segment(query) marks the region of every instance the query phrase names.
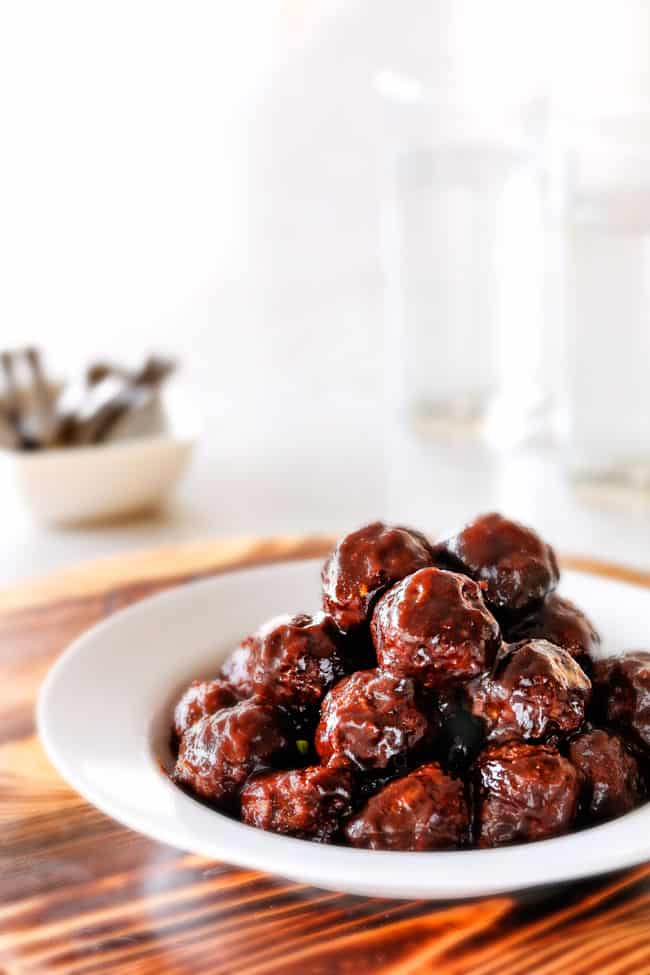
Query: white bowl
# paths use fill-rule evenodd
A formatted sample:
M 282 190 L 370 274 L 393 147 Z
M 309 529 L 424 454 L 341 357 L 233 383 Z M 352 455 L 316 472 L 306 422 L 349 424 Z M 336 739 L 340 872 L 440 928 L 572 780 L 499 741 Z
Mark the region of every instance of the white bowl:
M 214 675 L 226 653 L 261 621 L 285 611 L 312 611 L 317 608 L 320 562 L 308 561 L 230 573 L 158 594 L 109 618 L 78 639 L 54 665 L 40 692 L 37 726 L 48 755 L 65 779 L 101 810 L 127 826 L 186 851 L 289 877 L 296 881 L 351 893 L 392 897 L 457 898 L 490 894 L 537 885 L 573 880 L 640 863 L 650 857 L 650 804 L 609 823 L 554 839 L 502 849 L 411 853 L 367 851 L 313 843 L 268 833 L 239 823 L 200 804 L 174 786 L 163 769 L 170 766 L 169 731 L 173 701 L 182 687 L 194 677 Z M 562 592 L 582 606 L 600 627 L 606 652 L 648 645 L 650 591 L 569 571 L 563 575 Z
M 13 477 L 22 500 L 38 520 L 53 524 L 72 524 L 119 517 L 154 508 L 169 492 L 186 467 L 199 431 L 198 418 L 180 390 L 173 385 L 162 394 L 160 408 L 152 418 L 152 432 L 103 444 L 28 452 L 3 450 L 0 455 L 3 463 Z

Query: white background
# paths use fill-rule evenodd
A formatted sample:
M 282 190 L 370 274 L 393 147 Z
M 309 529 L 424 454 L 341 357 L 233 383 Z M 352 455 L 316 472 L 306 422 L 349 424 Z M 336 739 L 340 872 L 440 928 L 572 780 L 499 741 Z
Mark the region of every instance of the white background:
M 492 457 L 446 452 L 412 442 L 391 417 L 391 380 L 386 381 L 377 193 L 378 103 L 370 82 L 379 68 L 408 70 L 438 89 L 453 88 L 489 104 L 553 93 L 568 105 L 646 96 L 650 5 L 642 2 L 547 4 L 462 0 L 428 3 L 246 0 L 240 3 L 0 0 L 0 345 L 38 342 L 56 373 L 69 374 L 96 355 L 135 359 L 152 348 L 176 354 L 206 423 L 198 455 L 175 503 L 156 519 L 82 531 L 54 531 L 35 526 L 19 505 L 8 476 L 0 484 L 3 519 L 0 580 L 6 582 L 110 551 L 208 535 L 338 530 L 375 515 L 418 521 L 430 531 L 441 530 L 479 509 L 498 506 L 536 523 L 562 548 L 647 564 L 650 538 L 647 514 L 581 508 L 574 503 L 553 453 L 541 449 Z

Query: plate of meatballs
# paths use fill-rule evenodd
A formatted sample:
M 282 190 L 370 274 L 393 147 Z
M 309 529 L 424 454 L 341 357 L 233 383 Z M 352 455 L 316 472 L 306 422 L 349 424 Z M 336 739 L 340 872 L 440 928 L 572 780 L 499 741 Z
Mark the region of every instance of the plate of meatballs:
M 228 573 L 158 594 L 111 617 L 82 636 L 59 658 L 41 690 L 38 713 L 39 732 L 53 764 L 84 797 L 124 824 L 180 848 L 331 889 L 378 896 L 452 898 L 482 895 L 581 878 L 645 861 L 650 855 L 650 689 L 649 591 L 639 587 L 577 572 L 560 573 L 555 553 L 533 530 L 495 513 L 480 516 L 450 537 L 433 541 L 417 530 L 375 522 L 341 537 L 323 564 L 312 559 Z

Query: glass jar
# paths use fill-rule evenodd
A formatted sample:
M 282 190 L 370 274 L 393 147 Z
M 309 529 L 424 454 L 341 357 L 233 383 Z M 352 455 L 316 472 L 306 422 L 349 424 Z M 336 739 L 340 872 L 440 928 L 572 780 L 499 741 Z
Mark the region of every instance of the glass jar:
M 383 178 L 384 250 L 388 300 L 389 360 L 399 407 L 418 431 L 440 441 L 479 440 L 506 447 L 539 432 L 547 424 L 553 392 L 546 381 L 556 319 L 549 313 L 544 112 L 500 114 L 477 113 L 435 98 L 412 80 L 380 74 L 377 85 L 384 99 L 385 143 Z
M 569 475 L 585 499 L 624 505 L 650 502 L 650 111 L 601 120 L 572 129 L 568 140 L 570 160 L 567 201 L 567 294 L 566 307 L 567 415 L 565 455 Z

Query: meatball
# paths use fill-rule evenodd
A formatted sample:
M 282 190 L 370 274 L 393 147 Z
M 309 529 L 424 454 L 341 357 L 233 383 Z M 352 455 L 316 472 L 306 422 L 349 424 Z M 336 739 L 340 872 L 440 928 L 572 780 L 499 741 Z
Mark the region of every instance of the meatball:
M 606 720 L 630 735 L 644 749 L 650 748 L 650 651 L 636 651 L 620 656 L 597 661 L 594 667 L 593 679 L 600 705 Z
M 582 664 L 591 658 L 600 645 L 600 636 L 586 615 L 572 603 L 552 592 L 546 599 L 536 612 L 508 628 L 505 634 L 510 643 L 526 639 L 544 639 L 566 650 Z
M 273 757 L 288 745 L 277 714 L 270 705 L 251 701 L 245 701 L 207 716 L 190 727 L 182 737 L 174 774 L 175 780 L 199 796 L 225 806 L 233 804 L 241 787 L 252 772 L 268 764 Z
M 232 705 L 238 700 L 238 696 L 233 687 L 225 681 L 220 679 L 205 681 L 195 681 L 185 690 L 175 707 L 173 721 L 173 730 L 177 739 L 181 738 L 185 731 L 200 719 L 221 709 Z
M 330 842 L 339 829 L 341 818 L 351 813 L 352 783 L 351 773 L 347 769 L 314 766 L 296 770 L 260 774 L 250 778 L 241 793 L 241 819 L 252 826 L 298 837 Z
M 323 608 L 334 617 L 339 627 L 346 632 L 360 626 L 369 620 L 375 600 L 388 586 L 423 567 L 432 564 L 433 558 L 427 540 L 419 533 L 404 528 L 388 526 L 380 522 L 375 522 L 343 537 L 325 563 L 322 570 Z
M 392 673 L 413 678 L 429 688 L 443 687 L 464 682 L 476 677 L 491 665 L 500 641 L 499 626 L 485 605 L 478 585 L 466 576 L 430 567 L 420 570 L 404 579 L 387 592 L 378 603 L 372 618 L 371 629 L 380 667 Z
M 494 673 L 480 678 L 467 686 L 466 693 L 471 713 L 483 720 L 488 741 L 501 742 L 511 739 L 538 740 L 554 735 L 568 735 L 578 730 L 584 720 L 585 708 L 591 693 L 591 684 L 584 672 L 568 652 L 544 640 L 534 640 L 509 646 L 498 659 Z
M 360 769 L 384 768 L 418 744 L 427 731 L 428 722 L 416 706 L 412 681 L 373 670 L 357 672 L 337 684 L 324 699 L 321 711 L 321 719 L 316 732 L 315 745 L 322 762 L 335 766 L 355 766 Z
M 346 672 L 341 642 L 341 635 L 332 618 L 323 612 L 314 616 L 302 615 L 277 617 L 269 621 L 237 648 L 223 665 L 222 675 L 245 695 L 255 695 L 278 705 L 293 706 L 318 706 L 328 688 Z
M 363 809 L 348 822 L 345 832 L 350 845 L 368 849 L 414 851 L 458 848 L 465 841 L 469 828 L 469 813 L 462 782 L 445 774 L 437 763 L 431 763 L 420 767 L 404 777 L 393 781 L 369 799 Z
M 491 513 L 480 517 L 465 527 L 459 534 L 440 544 L 436 551 L 440 563 L 467 574 L 481 585 L 488 605 L 496 612 L 515 613 L 523 612 L 542 600 L 557 584 L 559 577 L 558 565 L 552 548 L 542 541 L 535 532 L 496 513 Z
M 495 847 L 513 843 L 539 840 L 566 832 L 575 818 L 578 796 L 578 775 L 573 765 L 551 746 L 512 742 L 501 746 L 490 746 L 480 755 L 476 765 L 475 793 L 477 802 L 476 821 L 479 847 Z
M 637 762 L 628 752 L 619 736 L 603 730 L 596 729 L 580 735 L 572 741 L 569 751 L 570 760 L 577 770 L 581 789 L 581 803 L 586 816 L 593 820 L 604 820 L 619 816 L 631 810 L 640 803 L 642 790 Z

